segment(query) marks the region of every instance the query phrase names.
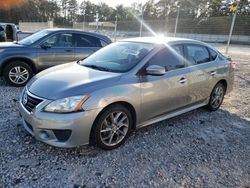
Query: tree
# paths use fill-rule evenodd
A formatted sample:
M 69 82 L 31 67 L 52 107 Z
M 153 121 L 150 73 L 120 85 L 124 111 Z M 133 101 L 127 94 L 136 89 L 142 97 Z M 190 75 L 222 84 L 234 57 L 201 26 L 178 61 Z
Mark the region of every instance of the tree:
M 151 0 L 147 2 L 144 6 L 144 12 L 143 10 L 144 16 L 143 14 L 144 19 L 157 19 L 158 14 L 157 10 L 157 6 L 156 8 L 154 0 Z
M 67 7 L 68 15 L 68 20 L 72 23 L 78 20 L 76 20 L 77 16 L 78 8 L 77 0 L 69 0 L 68 3 L 68 9 Z

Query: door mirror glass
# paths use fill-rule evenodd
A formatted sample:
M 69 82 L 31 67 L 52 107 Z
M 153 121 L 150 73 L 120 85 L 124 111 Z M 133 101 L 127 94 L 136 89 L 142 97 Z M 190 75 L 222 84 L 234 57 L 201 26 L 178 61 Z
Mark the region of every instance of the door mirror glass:
M 160 76 L 165 74 L 165 72 L 166 72 L 164 67 L 157 65 L 150 65 L 150 66 L 146 68 L 146 74 L 149 75 Z
M 51 48 L 51 46 L 44 43 L 45 44 L 40 44 L 40 47 L 43 49 Z

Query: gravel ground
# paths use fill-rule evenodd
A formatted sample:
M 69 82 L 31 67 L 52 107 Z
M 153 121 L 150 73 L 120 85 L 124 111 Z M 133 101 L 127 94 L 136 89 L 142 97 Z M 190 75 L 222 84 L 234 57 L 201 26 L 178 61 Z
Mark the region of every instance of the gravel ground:
M 1 81 L 0 86 L 0 129 L 1 133 L 0 140 L 0 187 L 246 187 L 250 186 L 250 54 L 232 52 L 234 60 L 238 62 L 238 67 L 235 78 L 235 88 L 233 92 L 227 95 L 220 110 L 213 112 L 209 112 L 203 109 L 199 109 L 171 119 L 150 126 L 139 130 L 133 133 L 125 144 L 116 150 L 106 151 L 91 147 L 81 147 L 73 149 L 60 149 L 51 147 L 35 140 L 18 124 L 20 120 L 16 106 L 16 101 L 18 97 L 19 89 L 7 86 Z

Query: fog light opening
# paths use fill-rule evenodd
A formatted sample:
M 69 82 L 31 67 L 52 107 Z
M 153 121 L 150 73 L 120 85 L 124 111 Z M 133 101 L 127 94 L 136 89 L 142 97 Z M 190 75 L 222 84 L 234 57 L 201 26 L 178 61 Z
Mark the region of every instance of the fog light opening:
M 43 140 L 48 140 L 50 136 L 49 137 L 49 133 L 46 131 L 43 130 L 39 132 L 39 137 Z

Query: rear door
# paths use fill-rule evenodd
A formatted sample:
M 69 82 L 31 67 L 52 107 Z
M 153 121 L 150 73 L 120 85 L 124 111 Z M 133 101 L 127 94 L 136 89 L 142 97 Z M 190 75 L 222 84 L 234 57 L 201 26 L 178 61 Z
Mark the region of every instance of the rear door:
M 214 67 L 215 66 L 211 60 L 209 52 L 206 46 L 194 44 L 187 44 L 185 45 L 187 64 L 188 68 L 187 69 L 187 75 L 189 92 L 188 99 L 188 103 L 191 104 L 200 103 L 204 101 L 209 97 L 211 92 L 212 82 L 214 74 L 213 75 Z
M 43 69 L 44 68 L 45 68 L 65 63 L 71 62 L 75 60 L 75 56 L 73 42 L 73 35 L 72 33 L 65 32 L 63 33 L 56 34 L 52 36 L 51 36 L 44 40 L 40 45 L 45 47 L 39 47 L 38 50 L 38 61 Z
M 159 65 L 165 67 L 166 71 L 165 75 L 159 76 L 155 76 L 149 75 L 141 76 L 141 83 L 142 103 L 141 107 L 142 111 L 145 116 L 143 120 L 145 121 L 149 119 L 153 118 L 178 109 L 186 105 L 188 101 L 187 102 L 188 92 L 188 86 L 186 80 L 186 76 L 184 72 L 185 67 L 184 63 L 183 54 L 183 47 L 180 45 L 176 46 L 173 46 L 172 49 L 165 48 L 159 52 L 153 57 L 151 59 L 145 67 L 145 68 L 151 65 Z
M 105 42 L 100 39 L 96 37 L 85 34 L 75 33 L 74 36 L 75 55 L 75 60 L 80 60 L 85 58 L 91 54 L 98 50 L 105 45 Z

